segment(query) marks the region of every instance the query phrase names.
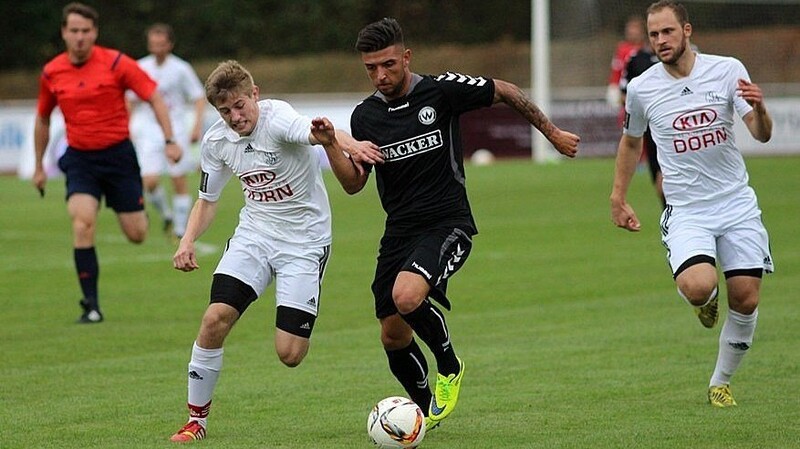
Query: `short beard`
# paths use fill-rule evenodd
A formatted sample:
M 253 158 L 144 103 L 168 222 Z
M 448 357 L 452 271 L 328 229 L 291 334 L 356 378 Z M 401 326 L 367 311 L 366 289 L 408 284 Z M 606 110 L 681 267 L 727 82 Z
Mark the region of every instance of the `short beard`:
M 674 50 L 671 58 L 667 60 L 661 59 L 661 62 L 668 65 L 675 65 L 685 52 L 687 48 L 686 41 L 682 40 L 680 46 Z
M 405 84 L 405 76 L 402 77 L 396 85 L 392 87 L 391 91 L 387 92 L 381 92 L 387 99 L 393 100 L 400 97 Z

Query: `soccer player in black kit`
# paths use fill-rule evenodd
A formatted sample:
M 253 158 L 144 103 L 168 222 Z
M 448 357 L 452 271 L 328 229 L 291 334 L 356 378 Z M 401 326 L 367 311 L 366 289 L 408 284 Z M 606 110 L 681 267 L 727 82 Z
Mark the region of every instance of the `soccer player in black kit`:
M 547 137 L 559 152 L 569 157 L 576 156 L 579 137 L 559 129 L 513 84 L 504 81 L 447 72 L 438 76 L 421 76 L 410 71 L 411 50 L 405 47 L 401 27 L 395 19 L 385 18 L 364 27 L 359 33 L 356 45 L 376 92 L 357 105 L 351 117 L 351 135 L 360 140 L 368 140 L 378 145 L 382 154 L 351 154 L 353 161 L 367 165 L 364 183 L 374 167 L 380 200 L 387 216 L 372 287 L 376 313 L 381 325 L 381 340 L 392 372 L 410 396 L 425 411 L 427 428 L 432 429 L 451 413 L 456 404 L 464 371 L 464 363 L 455 353 L 443 313 L 430 299 L 450 310 L 450 303 L 446 295 L 447 281 L 466 261 L 472 246 L 472 236 L 478 232 L 466 194 L 459 114 L 501 102 L 507 103 Z M 436 359 L 437 379 L 433 395 L 428 384 L 428 365 L 414 334 L 426 344 Z

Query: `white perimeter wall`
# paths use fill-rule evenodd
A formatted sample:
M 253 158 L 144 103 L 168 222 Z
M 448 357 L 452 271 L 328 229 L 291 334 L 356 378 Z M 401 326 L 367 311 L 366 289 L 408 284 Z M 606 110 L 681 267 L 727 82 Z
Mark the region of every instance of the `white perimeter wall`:
M 33 139 L 33 130 L 35 111 L 35 101 L 0 103 L 0 173 L 11 174 L 15 173 L 22 178 L 28 178 L 32 175 L 34 158 Z M 766 144 L 761 144 L 752 139 L 741 121 L 737 120 L 734 131 L 740 148 L 745 155 L 757 155 L 800 154 L 800 97 L 784 98 L 767 98 L 766 102 L 774 123 L 773 138 Z M 354 106 L 363 98 L 365 94 L 308 94 L 304 95 L 280 95 L 275 97 L 288 101 L 302 114 L 310 116 L 327 116 L 337 128 L 349 130 L 349 118 Z M 45 159 L 47 169 L 56 175 L 57 144 L 63 132 L 63 121 L 57 111 L 51 119 L 51 146 Z M 602 151 L 592 151 L 592 156 L 613 156 L 616 149 L 616 142 L 593 142 L 593 135 L 582 135 L 582 144 L 588 147 L 601 147 Z M 567 113 L 574 120 L 579 119 L 582 101 L 553 102 L 554 111 L 574 111 L 575 115 Z M 604 111 L 592 108 L 594 117 L 584 117 L 588 120 L 608 119 L 616 116 L 616 112 L 610 108 Z M 209 107 L 206 123 L 207 127 L 218 117 L 215 110 Z M 552 117 L 558 122 L 558 117 Z M 524 127 L 520 132 L 525 133 Z

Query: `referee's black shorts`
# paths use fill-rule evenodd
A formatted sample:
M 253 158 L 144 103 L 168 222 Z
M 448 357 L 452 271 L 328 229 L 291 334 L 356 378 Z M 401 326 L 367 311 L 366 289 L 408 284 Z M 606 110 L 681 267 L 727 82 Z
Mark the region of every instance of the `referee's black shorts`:
M 66 181 L 66 199 L 76 193 L 83 193 L 92 195 L 100 202 L 105 195 L 106 206 L 117 212 L 136 212 L 144 209 L 143 188 L 139 165 L 134 148 L 130 140 L 127 139 L 104 150 L 90 151 L 78 150 L 68 146 L 65 154 L 58 160 L 58 167 L 65 173 Z
M 392 236 L 385 236 L 381 239 L 375 276 L 372 286 L 375 303 L 376 318 L 382 318 L 397 313 L 397 309 L 392 298 L 392 291 L 397 275 L 402 271 L 414 272 L 424 277 L 431 287 L 429 296 L 450 310 L 450 303 L 446 296 L 447 281 L 465 262 L 472 248 L 472 234 L 468 229 L 449 226 L 431 229 L 424 234 L 398 237 Z

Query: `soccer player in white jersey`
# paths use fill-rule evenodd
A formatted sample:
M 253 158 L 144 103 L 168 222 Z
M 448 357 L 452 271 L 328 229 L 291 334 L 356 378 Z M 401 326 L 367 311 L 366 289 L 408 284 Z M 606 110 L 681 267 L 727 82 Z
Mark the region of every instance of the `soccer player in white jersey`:
M 206 108 L 202 84 L 190 64 L 172 53 L 174 45 L 173 29 L 167 24 L 157 23 L 148 28 L 146 35 L 149 55 L 138 60 L 138 65 L 155 80 L 169 110 L 176 143 L 186 151 L 180 162 L 173 164 L 167 162 L 163 149 L 167 142 L 157 125 L 152 109 L 145 103 L 133 102 L 130 126 L 132 138 L 140 164 L 146 199 L 156 210 L 163 219 L 164 232 L 179 239 L 184 233 L 192 200 L 187 183 L 187 175 L 196 170 L 197 161 L 188 150 L 190 144 L 198 142 L 202 133 L 203 115 Z M 171 206 L 165 190 L 160 183 L 162 174 L 167 174 L 171 177 L 173 193 Z M 187 121 L 187 105 L 191 105 L 193 125 L 190 130 Z
M 276 283 L 276 313 L 275 348 L 280 361 L 290 368 L 299 365 L 309 349 L 310 338 L 320 305 L 320 288 L 331 245 L 331 214 L 317 153 L 310 145 L 322 144 L 337 178 L 347 193 L 354 193 L 365 172 L 345 155 L 345 151 L 364 152 L 379 156 L 378 147 L 368 142 L 358 142 L 342 131 L 336 130 L 328 119 L 302 117 L 286 102 L 271 99 L 258 101 L 259 90 L 249 72 L 236 61 L 225 61 L 209 75 L 205 85 L 207 99 L 222 116 L 204 135 L 201 145 L 201 182 L 199 196 L 192 209 L 187 228 L 173 259 L 175 268 L 187 272 L 199 268 L 194 242 L 212 223 L 223 188 L 232 175 L 238 177 L 243 191 L 245 204 L 239 215 L 239 223 L 214 273 L 209 303 L 192 349 L 188 370 L 188 392 L 189 422 L 171 437 L 172 441 L 183 442 L 204 439 L 212 396 L 222 365 L 224 340 L 238 319 L 272 282 Z
M 659 1 L 648 7 L 647 25 L 650 42 L 660 61 L 630 83 L 626 100 L 626 120 L 618 149 L 613 190 L 610 197 L 612 221 L 619 227 L 632 231 L 640 231 L 640 220 L 625 199 L 641 150 L 643 132 L 649 125 L 658 150 L 658 158 L 663 174 L 663 189 L 667 205 L 661 217 L 661 234 L 678 292 L 695 310 L 703 326 L 711 329 L 718 320 L 718 263 L 726 281 L 729 311 L 720 334 L 717 362 L 709 383 L 708 400 L 714 406 L 727 407 L 736 405 L 729 386 L 731 378 L 752 343 L 758 314 L 759 292 L 763 273 L 774 271 L 767 232 L 763 224 L 755 192 L 748 184 L 748 176 L 742 156 L 736 146 L 733 131 L 734 113 L 738 114 L 753 137 L 763 143 L 771 139 L 772 125 L 761 89 L 751 81 L 743 64 L 734 58 L 695 53 L 690 46 L 691 29 L 686 8 L 672 1 Z

